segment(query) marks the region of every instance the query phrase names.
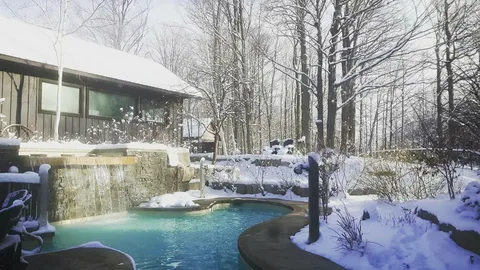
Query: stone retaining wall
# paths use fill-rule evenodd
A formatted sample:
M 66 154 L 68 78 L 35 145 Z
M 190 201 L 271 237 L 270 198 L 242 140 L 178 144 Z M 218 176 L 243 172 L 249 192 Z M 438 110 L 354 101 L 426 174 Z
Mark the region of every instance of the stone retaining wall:
M 185 191 L 188 187 L 188 183 L 193 177 L 193 168 L 189 167 L 189 160 L 179 156 L 180 166 L 169 166 L 167 151 L 161 150 L 118 149 L 120 150 L 107 153 L 96 153 L 96 157 L 42 157 L 20 156 L 15 163 L 22 171 L 29 170 L 38 170 L 39 165 L 45 163 L 52 165 L 49 177 L 49 192 L 48 197 L 49 221 L 59 221 L 106 214 L 124 211 L 152 197 L 177 191 Z

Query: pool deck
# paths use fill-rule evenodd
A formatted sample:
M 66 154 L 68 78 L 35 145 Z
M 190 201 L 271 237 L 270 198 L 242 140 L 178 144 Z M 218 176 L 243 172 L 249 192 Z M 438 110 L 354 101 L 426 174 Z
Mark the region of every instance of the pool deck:
M 311 269 L 320 270 L 344 270 L 345 268 L 323 257 L 304 251 L 291 242 L 290 237 L 299 231 L 309 223 L 305 216 L 307 203 L 274 199 L 251 198 L 239 197 L 234 198 L 230 197 L 219 198 L 199 200 L 194 201 L 199 205 L 194 207 L 168 208 L 135 208 L 135 210 L 144 211 L 156 211 L 160 212 L 171 211 L 198 211 L 211 209 L 214 205 L 227 203 L 240 204 L 243 202 L 265 203 L 277 205 L 292 209 L 291 213 L 253 226 L 244 231 L 238 238 L 238 248 L 242 257 L 249 266 L 254 269 L 284 269 L 307 270 Z
M 129 257 L 128 257 L 123 253 L 112 249 L 95 247 L 83 247 L 79 248 L 74 248 L 55 252 L 32 255 L 23 257 L 29 264 L 26 270 L 78 270 L 82 269 L 97 270 L 131 270 L 135 269 Z

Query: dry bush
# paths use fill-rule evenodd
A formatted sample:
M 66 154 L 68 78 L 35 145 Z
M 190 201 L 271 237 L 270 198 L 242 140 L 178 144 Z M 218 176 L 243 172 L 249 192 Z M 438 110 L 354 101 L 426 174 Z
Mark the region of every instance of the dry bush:
M 344 207 L 344 213 L 339 209 L 335 209 L 336 213 L 339 218 L 337 221 L 338 226 L 340 227 L 340 231 L 335 231 L 336 235 L 334 238 L 337 242 L 338 246 L 338 250 L 347 251 L 358 251 L 363 255 L 365 247 L 367 246 L 368 242 L 364 241 L 363 236 L 362 228 L 360 219 L 358 220 L 351 215 L 346 207 Z
M 391 202 L 418 199 L 433 198 L 442 191 L 445 186 L 441 177 L 437 177 L 437 173 L 429 167 L 417 164 L 408 164 L 397 162 L 378 161 L 366 165 L 366 172 L 360 181 L 362 187 L 375 190 L 379 198 Z

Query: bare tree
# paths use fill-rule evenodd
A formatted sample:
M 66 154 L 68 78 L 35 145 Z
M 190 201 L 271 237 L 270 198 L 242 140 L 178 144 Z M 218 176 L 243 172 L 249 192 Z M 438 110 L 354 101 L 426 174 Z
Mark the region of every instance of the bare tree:
M 192 49 L 191 43 L 194 41 L 188 36 L 188 30 L 183 28 L 171 26 L 160 26 L 155 31 L 155 39 L 149 42 L 147 56 L 151 58 L 155 61 L 161 64 L 175 74 L 185 79 L 189 77 L 189 68 Z
M 105 0 L 105 3 L 96 14 L 93 20 L 89 21 L 88 25 L 83 32 L 84 36 L 100 44 L 123 51 L 135 54 L 140 54 L 144 48 L 144 40 L 149 31 L 148 25 L 148 21 L 151 3 L 151 0 Z

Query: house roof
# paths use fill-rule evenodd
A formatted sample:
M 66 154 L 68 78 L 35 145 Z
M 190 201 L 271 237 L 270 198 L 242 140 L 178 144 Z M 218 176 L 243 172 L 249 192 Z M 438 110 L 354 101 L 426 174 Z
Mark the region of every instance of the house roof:
M 186 119 L 183 119 L 183 138 L 198 138 L 202 137 L 209 126 L 212 120 L 211 118 L 203 118 L 197 119 L 190 118 Z M 210 129 L 208 133 L 211 133 Z
M 100 45 L 77 38 L 71 35 L 66 35 L 63 40 L 63 61 L 65 72 L 77 72 L 107 79 L 112 79 L 119 82 L 125 82 L 150 88 L 155 91 L 180 95 L 187 97 L 201 97 L 200 92 L 160 64 L 152 60 Z M 57 59 L 54 47 L 55 38 L 52 30 L 47 29 L 25 23 L 17 20 L 0 17 L 0 58 L 7 56 L 22 60 L 26 63 L 34 62 L 48 65 L 57 66 Z

